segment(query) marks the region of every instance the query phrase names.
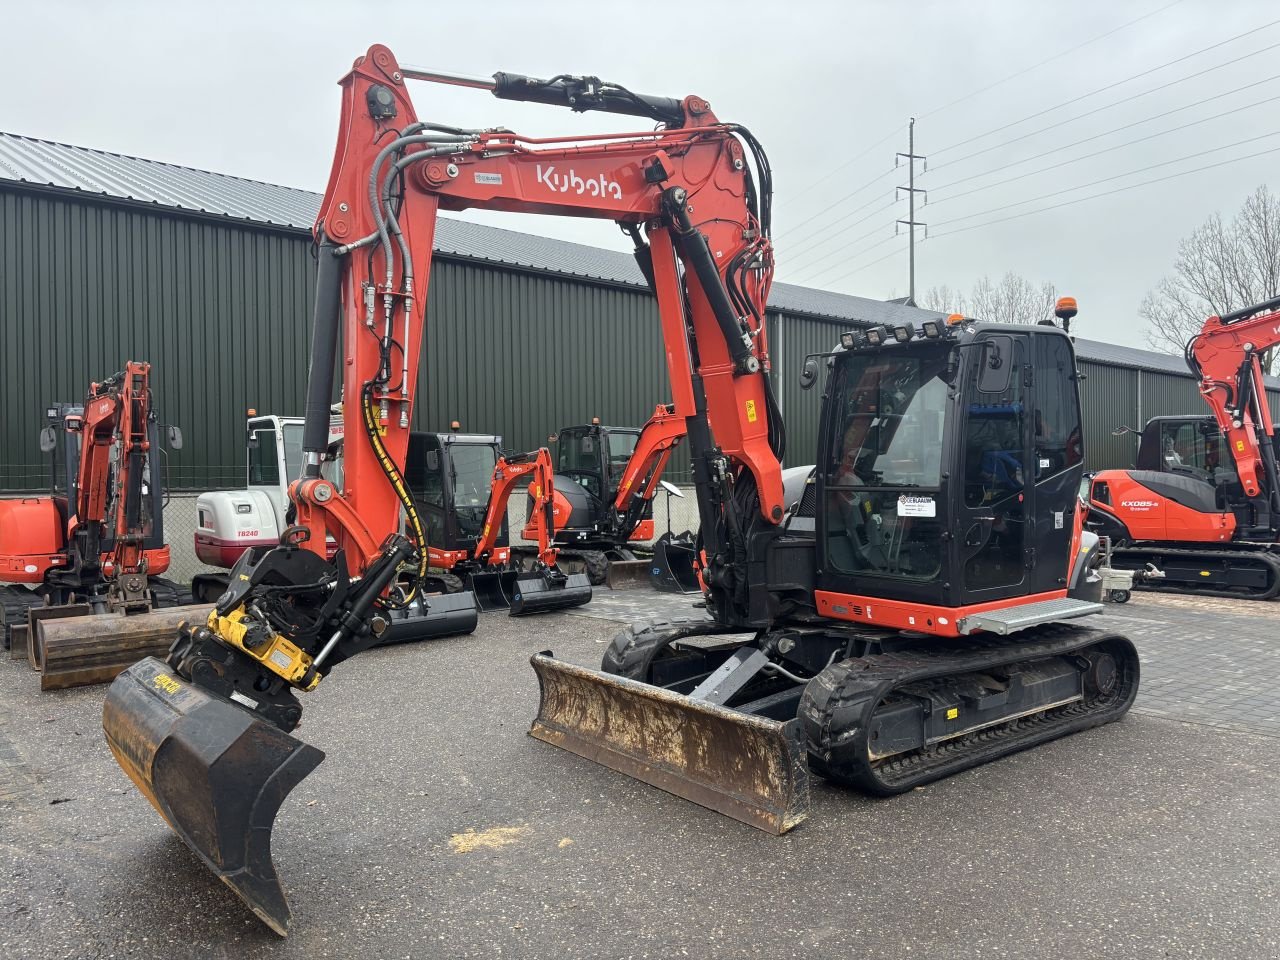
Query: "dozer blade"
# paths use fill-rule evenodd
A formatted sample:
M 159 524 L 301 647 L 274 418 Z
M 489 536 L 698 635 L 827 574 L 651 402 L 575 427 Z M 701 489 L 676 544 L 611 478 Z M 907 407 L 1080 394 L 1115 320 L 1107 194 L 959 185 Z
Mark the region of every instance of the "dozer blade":
M 780 722 L 695 700 L 658 687 L 558 661 L 548 651 L 533 656 L 531 662 L 540 682 L 541 702 L 530 735 L 767 832 L 780 835 L 802 822 L 809 812 L 809 775 L 798 720 Z
M 510 609 L 510 616 L 520 616 L 576 607 L 588 603 L 592 597 L 592 588 L 587 574 L 558 575 L 536 572 L 527 572 L 519 574 L 512 587 Z
M 215 874 L 229 886 L 273 931 L 286 936 L 290 911 L 270 855 L 272 821 L 285 798 L 324 758 L 323 752 L 297 740 L 237 704 L 210 695 L 178 677 L 159 659 L 146 658 L 119 675 L 108 690 L 103 711 L 105 737 L 118 763 L 179 836 Z
M 613 589 L 627 589 L 649 585 L 651 563 L 647 560 L 610 560 L 606 576 L 606 585 Z
M 654 543 L 654 554 L 650 566 L 650 581 L 654 589 L 664 592 L 687 593 L 701 593 L 701 587 L 694 566 L 696 551 L 692 544 L 661 538 Z
M 478 625 L 477 599 L 473 593 L 464 590 L 456 593 L 426 595 L 402 610 L 389 611 L 390 624 L 375 646 L 382 646 L 473 633 Z
M 487 612 L 506 609 L 510 606 L 516 580 L 520 575 L 520 571 L 512 570 L 476 572 L 468 575 L 465 582 L 467 590 L 473 593 L 480 611 Z

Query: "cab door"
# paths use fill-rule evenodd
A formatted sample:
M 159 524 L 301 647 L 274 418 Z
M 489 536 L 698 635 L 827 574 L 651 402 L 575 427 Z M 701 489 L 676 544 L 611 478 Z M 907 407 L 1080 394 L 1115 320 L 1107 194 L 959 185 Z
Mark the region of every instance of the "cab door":
M 1031 334 L 1032 486 L 1030 500 L 1031 515 L 1029 548 L 1033 553 L 1033 563 L 1029 570 L 1029 594 L 1066 589 L 1070 574 L 1073 528 L 1084 468 L 1081 414 L 1074 353 L 1068 337 L 1049 328 Z
M 1022 596 L 1036 558 L 1029 526 L 1034 479 L 1031 463 L 1031 419 L 1028 414 L 1030 375 L 1027 334 L 983 333 L 963 349 L 969 351 L 962 410 L 963 437 L 960 482 L 951 484 L 954 523 L 951 530 L 953 565 L 960 587 L 959 606 Z

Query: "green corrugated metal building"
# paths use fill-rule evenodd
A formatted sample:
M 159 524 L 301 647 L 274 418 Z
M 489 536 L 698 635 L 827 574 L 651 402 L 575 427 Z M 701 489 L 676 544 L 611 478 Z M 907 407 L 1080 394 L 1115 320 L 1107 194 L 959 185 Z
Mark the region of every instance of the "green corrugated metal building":
M 80 399 L 89 381 L 115 372 L 125 359 L 150 360 L 160 417 L 183 428 L 187 445 L 169 456 L 170 486 L 195 489 L 238 485 L 243 480 L 245 411 L 300 413 L 305 383 L 314 266 L 309 229 L 319 202 L 318 194 L 76 147 L 0 133 L 0 391 L 7 411 L 0 449 L 0 490 L 33 489 L 47 482 L 36 439 L 47 402 Z M 605 422 L 639 424 L 668 394 L 655 306 L 629 255 L 443 218 L 429 293 L 428 330 L 416 420 L 421 429 L 441 429 L 456 418 L 468 429 L 503 433 L 512 449 L 537 447 L 554 429 L 598 416 Z M 1158 413 L 1201 412 L 1195 385 L 1176 358 L 1081 340 L 1077 345 L 1082 361 L 1089 463 L 1092 468 L 1130 465 L 1136 440 L 1112 432 Z M 805 354 L 829 349 L 848 326 L 937 316 L 906 306 L 777 283 L 770 301 L 769 326 L 781 403 L 788 422 L 789 462 L 805 463 L 815 450 L 819 391 L 803 394 L 795 383 Z

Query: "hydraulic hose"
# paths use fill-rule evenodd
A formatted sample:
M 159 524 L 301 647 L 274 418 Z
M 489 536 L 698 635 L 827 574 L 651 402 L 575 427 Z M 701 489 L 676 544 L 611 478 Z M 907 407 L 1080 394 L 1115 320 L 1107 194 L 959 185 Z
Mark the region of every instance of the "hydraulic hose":
M 735 313 L 705 236 L 692 224 L 686 206 L 687 193 L 682 187 L 670 187 L 663 194 L 664 205 L 673 225 L 673 236 L 687 262 L 691 265 L 706 296 L 723 334 L 732 359 L 739 373 L 756 373 L 759 369 L 759 362 L 752 352 L 752 341 Z

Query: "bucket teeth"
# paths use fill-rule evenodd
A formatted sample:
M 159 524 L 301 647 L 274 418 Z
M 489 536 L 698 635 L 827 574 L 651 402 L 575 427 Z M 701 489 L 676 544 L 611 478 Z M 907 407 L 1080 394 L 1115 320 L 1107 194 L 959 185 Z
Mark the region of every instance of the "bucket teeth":
M 323 752 L 298 740 L 239 705 L 211 695 L 177 676 L 160 660 L 147 657 L 115 678 L 104 702 L 103 723 L 107 741 L 118 763 L 173 829 L 216 876 L 234 890 L 262 921 L 282 936 L 287 933 L 290 910 L 271 858 L 270 843 L 273 820 L 286 797 L 324 758 Z
M 809 807 L 809 775 L 798 720 L 780 722 L 691 699 L 659 687 L 561 662 L 545 651 L 530 659 L 540 684 L 541 702 L 530 735 L 765 831 L 781 835 L 807 818 Z

